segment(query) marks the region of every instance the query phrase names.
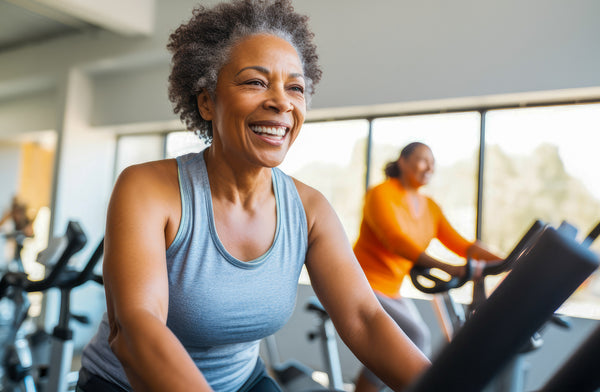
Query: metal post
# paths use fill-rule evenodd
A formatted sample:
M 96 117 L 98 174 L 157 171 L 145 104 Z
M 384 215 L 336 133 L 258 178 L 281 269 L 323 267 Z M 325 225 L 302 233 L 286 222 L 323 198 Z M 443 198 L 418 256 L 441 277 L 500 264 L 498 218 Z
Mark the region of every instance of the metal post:
M 327 372 L 329 379 L 329 389 L 344 390 L 343 385 L 342 375 L 336 338 L 336 332 L 333 324 L 329 317 L 323 317 L 321 326 L 322 330 L 322 338 L 321 340 L 324 357 L 328 360 L 326 362 Z

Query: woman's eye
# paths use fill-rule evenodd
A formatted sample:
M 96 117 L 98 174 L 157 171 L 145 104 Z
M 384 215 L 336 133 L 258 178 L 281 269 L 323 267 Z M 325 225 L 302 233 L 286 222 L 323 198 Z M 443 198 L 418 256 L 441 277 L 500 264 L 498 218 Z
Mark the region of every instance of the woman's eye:
M 303 94 L 304 92 L 304 88 L 301 86 L 292 86 L 290 89 L 293 91 Z
M 255 86 L 259 86 L 264 87 L 266 85 L 265 82 L 264 82 L 260 80 L 248 80 L 250 81 L 246 81 L 245 84 Z

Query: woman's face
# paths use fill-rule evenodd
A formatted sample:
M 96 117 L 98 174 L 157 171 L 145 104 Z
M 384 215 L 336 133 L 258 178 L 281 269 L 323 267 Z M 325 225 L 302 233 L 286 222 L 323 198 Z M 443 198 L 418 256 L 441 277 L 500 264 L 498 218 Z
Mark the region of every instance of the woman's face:
M 198 96 L 199 109 L 204 118 L 212 121 L 213 131 L 213 147 L 221 150 L 229 159 L 240 160 L 242 164 L 265 167 L 274 167 L 281 163 L 300 130 L 305 117 L 306 107 L 304 92 L 305 84 L 302 65 L 296 50 L 287 41 L 272 35 L 263 34 L 250 36 L 233 47 L 230 60 L 221 70 L 218 77 L 214 101 L 206 93 Z
M 418 146 L 413 150 L 412 154 L 405 158 L 400 158 L 398 162 L 401 172 L 401 178 L 412 186 L 417 188 L 428 184 L 434 172 L 435 161 L 431 150 L 426 146 Z

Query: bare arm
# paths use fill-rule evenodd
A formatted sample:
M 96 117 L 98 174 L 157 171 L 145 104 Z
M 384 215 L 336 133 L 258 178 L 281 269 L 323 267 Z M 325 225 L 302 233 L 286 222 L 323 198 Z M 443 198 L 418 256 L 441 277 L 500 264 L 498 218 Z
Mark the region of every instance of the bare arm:
M 465 272 L 465 265 L 454 265 L 443 262 L 429 255 L 425 252 L 422 252 L 416 260 L 414 265 L 425 268 L 436 268 L 441 270 L 453 276 L 462 276 Z
M 373 293 L 353 253 L 352 249 L 339 220 L 326 199 L 320 193 L 302 184 L 296 183 L 304 204 L 307 215 L 309 230 L 309 246 L 306 263 L 314 291 L 328 312 L 341 338 L 360 360 L 390 386 L 396 390 L 400 390 L 410 384 L 429 365 L 429 361 L 408 338 L 382 308 Z
M 426 268 L 437 268 L 453 276 L 462 276 L 465 272 L 465 265 L 454 265 L 443 262 L 429 255 L 425 252 L 421 252 L 414 265 Z M 482 246 L 478 241 L 468 247 L 467 253 L 473 260 L 477 262 L 479 261 L 492 262 L 501 260 L 501 258 L 490 252 Z M 484 264 L 478 265 L 476 267 L 475 277 L 478 277 Z
M 435 208 L 440 216 L 437 235 L 440 241 L 449 249 L 460 256 L 464 257 L 468 257 L 476 261 L 498 261 L 500 258 L 487 250 L 483 246 L 479 241 L 471 242 L 464 238 L 449 222 L 435 202 L 429 201 L 433 205 L 429 208 Z M 445 271 L 451 275 L 458 276 L 463 274 L 465 270 L 465 266 L 456 266 L 447 264 L 435 259 L 427 254 L 423 253 L 418 258 L 416 265 L 429 268 L 438 268 Z M 480 265 L 476 270 L 480 270 Z
M 474 259 L 488 262 L 501 260 L 502 258 L 496 255 L 484 247 L 483 243 L 477 241 L 469 247 L 468 252 L 469 256 Z
M 166 234 L 173 231 L 173 225 L 178 225 L 179 200 L 175 162 L 163 161 L 129 168 L 124 171 L 115 185 L 108 210 L 103 271 L 110 328 L 109 345 L 122 364 L 131 384 L 136 391 L 211 391 L 209 386 L 180 342 L 166 326 L 168 310 L 168 285 L 165 254 L 166 246 Z

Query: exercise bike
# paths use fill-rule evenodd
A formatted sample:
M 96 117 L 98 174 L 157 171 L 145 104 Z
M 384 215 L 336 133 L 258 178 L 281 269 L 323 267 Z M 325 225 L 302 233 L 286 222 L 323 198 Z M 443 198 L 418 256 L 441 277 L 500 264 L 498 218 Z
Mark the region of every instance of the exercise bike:
M 9 298 L 14 305 L 11 323 L 2 346 L 2 380 L 0 390 L 11 392 L 17 390 L 28 392 L 38 391 L 57 392 L 67 391 L 69 386 L 74 387 L 76 379 L 70 384 L 68 380 L 73 351 L 72 331 L 69 327 L 69 322 L 72 316 L 70 312 L 70 291 L 89 280 L 100 280 L 92 271 L 103 254 L 103 240 L 80 272 L 67 265 L 72 256 L 81 250 L 88 240 L 77 222 L 70 221 L 65 236 L 52 240 L 50 247 L 40 253 L 38 261 L 52 267 L 47 277 L 39 281 L 30 281 L 24 272 L 7 272 L 0 281 L 0 298 Z M 27 292 L 42 292 L 52 288 L 59 288 L 61 292 L 60 320 L 49 338 L 50 356 L 47 363 L 40 365 L 34 363 L 30 341 L 21 327 L 26 318 L 29 307 Z
M 23 262 L 21 257 L 21 253 L 24 247 L 25 240 L 32 237 L 26 235 L 23 231 L 14 231 L 0 234 L 5 240 L 13 241 L 14 250 L 12 253 L 12 257 L 8 260 L 5 268 L 7 271 L 11 271 L 24 272 Z
M 315 295 L 307 299 L 305 310 L 312 313 L 317 319 L 317 327 L 308 333 L 307 337 L 309 341 L 318 340 L 324 361 L 323 365 L 326 370 L 327 381 L 323 384 L 315 380 L 314 369 L 296 360 L 292 359 L 281 362 L 279 355 L 275 336 L 271 335 L 264 340 L 269 366 L 273 376 L 285 392 L 305 392 L 344 391 L 344 387 L 335 330 L 332 322 L 324 308 Z
M 410 274 L 413 285 L 422 292 L 435 295 L 432 303 L 439 319 L 441 328 L 448 341 L 452 339 L 467 320 L 486 299 L 484 277 L 501 274 L 510 271 L 519 254 L 523 252 L 544 226 L 542 222 L 538 220 L 533 224 L 510 254 L 502 262 L 490 264 L 484 267 L 480 276 L 473 278 L 473 261 L 467 257 L 466 274 L 461 277 L 453 277 L 447 281 L 435 276 L 431 269 L 416 267 L 412 269 Z M 518 354 L 494 380 L 492 384 L 485 389 L 489 392 L 495 391 L 502 392 L 522 392 L 525 387 L 525 378 L 527 366 L 524 355 L 541 348 L 543 344 L 541 333 L 544 327 L 533 334 L 526 345 L 522 347 Z M 473 281 L 472 302 L 466 306 L 456 303 L 450 294 L 450 290 L 464 285 L 468 281 Z M 566 317 L 554 314 L 549 321 L 554 324 L 567 330 L 571 326 Z M 558 229 L 574 238 L 576 234 L 574 227 L 565 222 Z
M 600 264 L 598 257 L 587 248 L 600 232 L 600 223 L 580 245 L 575 239 L 576 229 L 566 223 L 557 229 L 537 221 L 530 229 L 503 263 L 484 269 L 483 276 L 507 269 L 511 271 L 487 299 L 481 302 L 474 294 L 475 306 L 471 307 L 463 324 L 454 336 L 433 361 L 431 367 L 409 388 L 409 392 L 421 392 L 443 390 L 467 392 L 493 388 L 500 373 L 508 367 L 508 380 L 520 380 L 519 365 L 511 369 L 510 364 L 532 340 L 533 336 L 551 319 L 558 308 Z M 558 381 L 551 380 L 543 390 L 555 391 L 554 386 L 561 382 L 570 384 L 568 390 L 584 391 L 593 390 L 583 386 L 582 382 L 572 377 L 572 366 L 567 366 L 564 375 L 558 375 Z M 502 385 L 502 391 L 523 391 L 523 386 L 521 382 L 505 383 L 506 379 L 497 384 Z M 433 276 L 430 287 L 424 287 L 425 291 L 433 292 L 439 287 L 447 286 L 448 282 Z M 583 359 L 590 358 L 589 348 L 583 347 L 570 363 L 581 364 Z M 588 375 L 581 380 L 594 388 L 600 387 L 599 377 Z M 600 346 L 600 332 L 590 337 L 592 347 Z M 421 275 L 428 275 L 427 271 L 416 271 L 411 278 Z M 489 335 L 492 330 L 496 331 L 492 340 Z M 462 283 L 454 279 L 454 284 Z

